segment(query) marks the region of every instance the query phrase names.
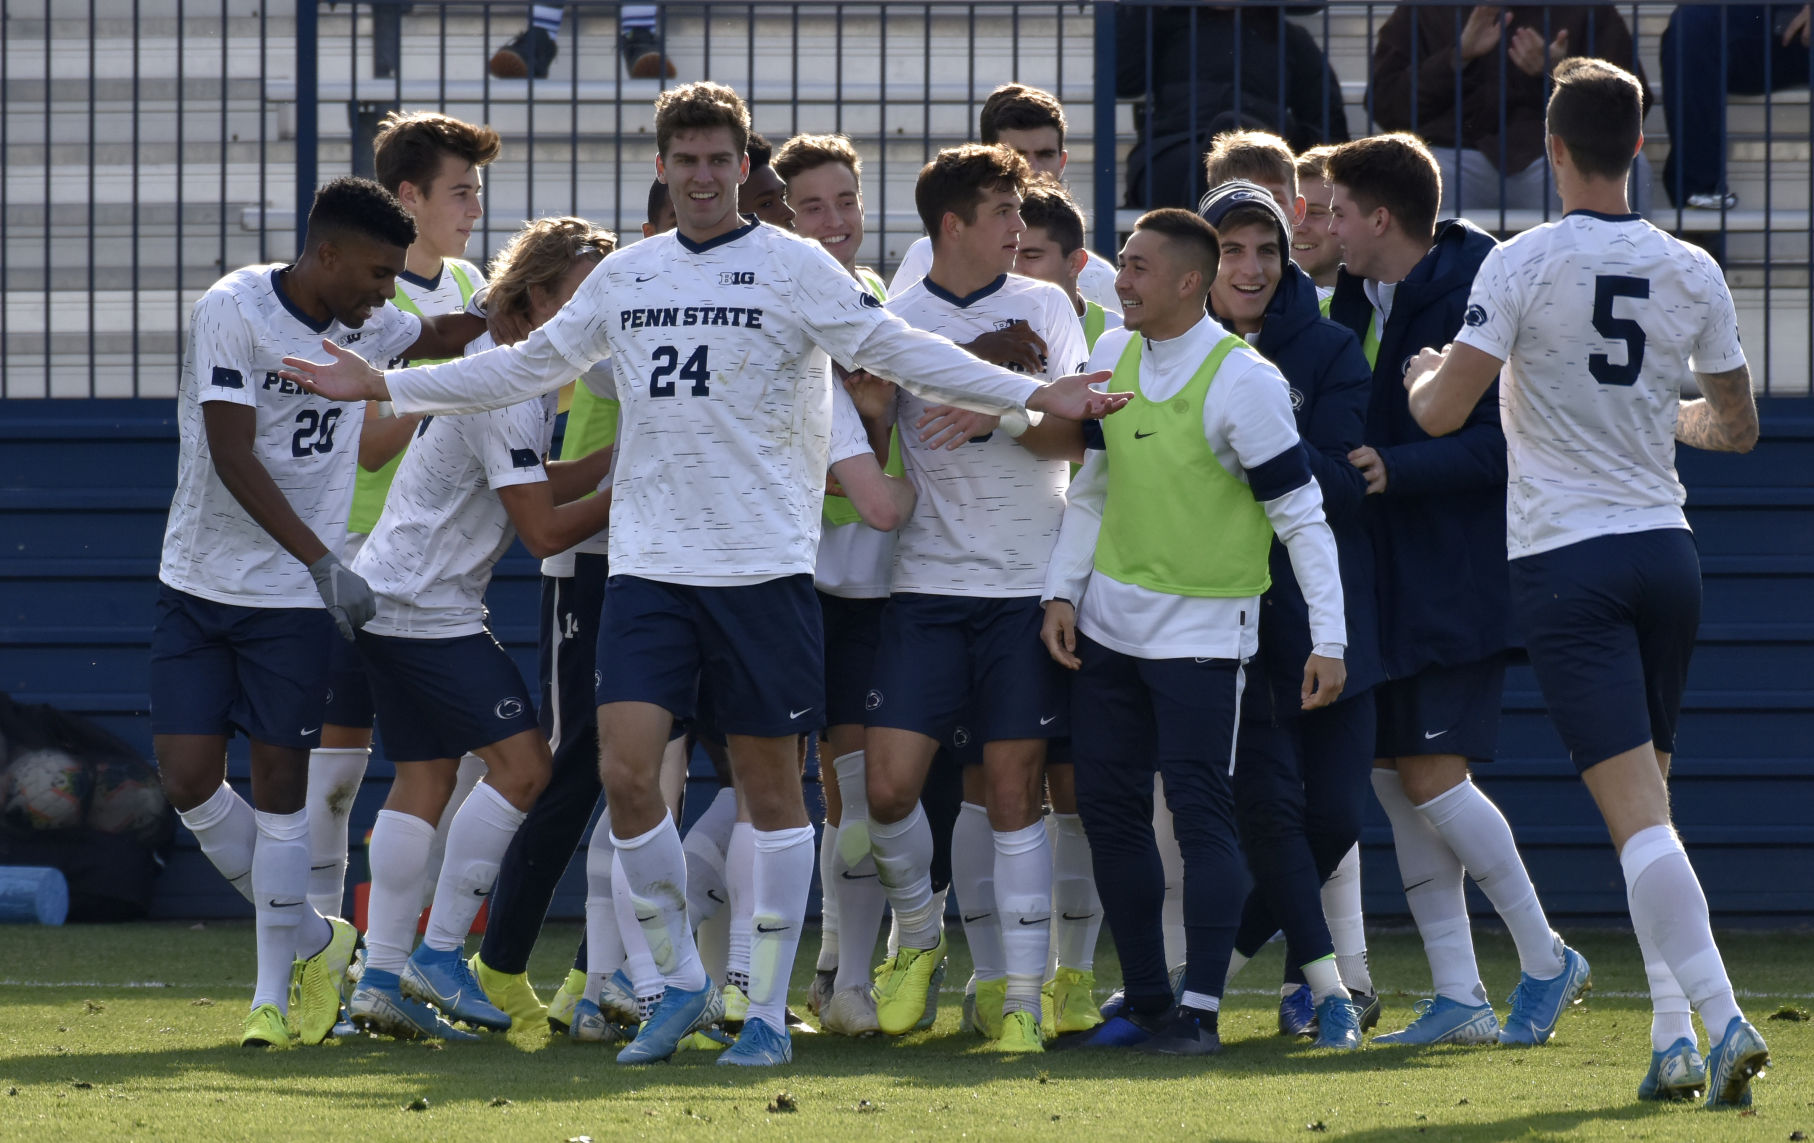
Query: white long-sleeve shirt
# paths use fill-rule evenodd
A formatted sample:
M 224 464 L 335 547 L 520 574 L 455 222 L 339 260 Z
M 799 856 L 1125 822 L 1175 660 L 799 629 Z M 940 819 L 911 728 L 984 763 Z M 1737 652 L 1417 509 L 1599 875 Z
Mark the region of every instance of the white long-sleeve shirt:
M 1094 561 L 1109 477 L 1105 452 L 1092 451 L 1070 486 L 1059 538 L 1050 564 L 1043 599 L 1064 598 L 1076 604 L 1078 629 L 1100 644 L 1133 657 L 1246 659 L 1257 651 L 1259 598 L 1189 597 L 1164 593 L 1095 573 Z M 1219 463 L 1236 478 L 1300 445 L 1285 380 L 1274 366 L 1244 346 L 1229 353 L 1207 393 L 1203 411 L 1203 432 Z M 1324 517 L 1320 489 L 1306 471 L 1304 483 L 1262 504 L 1276 535 L 1285 545 L 1308 605 L 1314 651 L 1339 658 L 1347 641 L 1336 543 Z M 1140 363 L 1139 390 L 1147 400 L 1163 403 L 1182 391 L 1226 331 L 1206 317 L 1176 339 L 1147 343 Z M 1106 331 L 1092 354 L 1088 370 L 1114 369 L 1133 331 Z

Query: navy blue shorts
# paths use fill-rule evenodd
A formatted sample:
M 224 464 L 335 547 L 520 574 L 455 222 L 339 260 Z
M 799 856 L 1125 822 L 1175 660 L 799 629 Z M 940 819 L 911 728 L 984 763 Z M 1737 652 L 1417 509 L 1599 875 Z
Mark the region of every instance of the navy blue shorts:
M 1675 732 L 1701 612 L 1701 576 L 1696 545 L 1688 530 L 1676 528 L 1594 538 L 1509 562 L 1514 607 L 1525 632 L 1531 664 L 1551 716 L 1578 771 L 1650 742 L 1663 752 L 1673 753 Z
M 383 726 L 385 752 L 393 763 L 460 758 L 463 754 L 527 731 L 540 731 L 530 690 L 509 655 L 488 632 L 442 639 L 405 638 L 358 632 L 358 644 L 367 664 L 376 709 Z
M 824 723 L 824 650 L 820 612 L 811 575 L 798 574 L 750 585 L 712 587 L 677 584 L 616 574 L 607 583 L 597 651 L 600 677 L 595 696 L 598 705 L 628 701 L 653 703 L 668 710 L 677 718 L 692 718 L 702 685 L 710 693 L 712 720 L 723 734 L 774 738 L 810 732 Z
M 356 644 L 341 638 L 334 638 L 330 654 L 328 695 L 324 719 L 326 723 L 337 726 L 369 730 L 374 726 L 375 718 L 371 689 L 363 658 Z
M 870 690 L 865 699 L 866 725 L 910 730 L 942 741 L 964 720 L 974 742 L 1060 738 L 1069 734 L 1069 704 L 1066 678 L 1039 640 L 1044 611 L 1037 597 L 987 598 L 895 593 L 883 615 L 881 639 Z
M 258 742 L 285 748 L 312 749 L 318 746 L 326 701 L 330 647 L 340 639 L 326 610 L 316 608 L 256 608 L 212 602 L 160 584 L 149 659 L 152 734 L 230 735 L 237 729 Z
M 824 659 L 826 704 L 823 726 L 862 725 L 865 720 L 865 699 L 869 690 L 879 643 L 882 617 L 888 603 L 886 598 L 846 598 L 818 592 L 825 639 Z
M 1491 761 L 1497 750 L 1506 664 L 1505 656 L 1499 655 L 1469 664 L 1431 666 L 1410 677 L 1378 683 L 1372 696 L 1377 712 L 1376 756 L 1383 758 L 1458 755 L 1472 761 Z

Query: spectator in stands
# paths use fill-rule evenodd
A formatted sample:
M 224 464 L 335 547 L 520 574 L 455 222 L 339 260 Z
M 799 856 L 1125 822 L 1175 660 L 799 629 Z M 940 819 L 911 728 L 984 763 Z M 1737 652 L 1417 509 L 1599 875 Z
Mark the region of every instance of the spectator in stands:
M 1117 15 L 1117 96 L 1145 99 L 1144 111 L 1136 120 L 1138 139 L 1128 159 L 1126 205 L 1139 208 L 1178 206 L 1194 209 L 1207 188 L 1200 159 L 1209 140 L 1223 131 L 1245 127 L 1276 131 L 1296 150 L 1349 138 L 1339 83 L 1324 54 L 1308 31 L 1286 19 L 1282 10 L 1261 12 L 1193 4 L 1158 7 L 1123 5 Z
M 1734 209 L 1738 198 L 1728 191 L 1725 178 L 1726 132 L 1724 93 L 1753 95 L 1810 84 L 1810 5 L 1777 4 L 1773 5 L 1680 5 L 1673 13 L 1661 39 L 1660 52 L 1665 115 L 1672 149 L 1664 165 L 1664 189 L 1674 204 L 1691 209 Z
M 1560 202 L 1544 154 L 1545 112 L 1551 68 L 1567 56 L 1594 56 L 1632 70 L 1644 82 L 1631 32 L 1613 5 L 1457 7 L 1407 4 L 1399 6 L 1380 28 L 1375 40 L 1371 95 L 1374 114 L 1381 130 L 1416 133 L 1427 142 L 1441 169 L 1444 214 L 1506 208 L 1560 211 Z M 1640 152 L 1632 177 L 1632 205 L 1640 213 L 1647 205 L 1651 169 Z M 1652 101 L 1646 85 L 1645 107 Z
M 558 54 L 558 37 L 564 14 L 564 3 L 532 4 L 530 25 L 508 41 L 494 53 L 489 62 L 490 75 L 500 79 L 547 78 L 551 64 Z M 619 43 L 627 75 L 637 79 L 675 78 L 677 70 L 667 55 L 659 26 L 659 6 L 654 4 L 635 5 L 625 4 L 619 10 Z

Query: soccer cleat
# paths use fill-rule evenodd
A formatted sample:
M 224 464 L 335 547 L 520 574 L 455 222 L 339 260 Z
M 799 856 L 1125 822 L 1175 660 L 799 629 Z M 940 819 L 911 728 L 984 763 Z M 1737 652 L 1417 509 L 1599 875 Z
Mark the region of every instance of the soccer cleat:
M 622 1032 L 607 1019 L 595 1002 L 582 997 L 574 1004 L 567 1030 L 567 1037 L 575 1042 L 596 1043 L 612 1043 L 623 1038 Z
M 341 990 L 341 999 L 343 1005 L 349 1000 L 363 973 L 366 955 L 366 950 L 363 935 L 356 933 L 354 954 L 346 969 Z
M 1769 1050 L 1756 1029 L 1740 1015 L 1728 1022 L 1724 1037 L 1712 1048 L 1707 1067 L 1707 1086 L 1706 1105 L 1708 1109 L 1747 1108 L 1752 1104 L 1751 1080 L 1763 1072 L 1770 1064 Z
M 1352 1000 L 1331 994 L 1315 1007 L 1315 1037 L 1312 1047 L 1342 1050 L 1358 1050 L 1362 1045 L 1359 1017 L 1359 1010 Z
M 430 1006 L 403 994 L 398 974 L 382 970 L 368 968 L 348 1005 L 350 1020 L 361 1030 L 404 1040 L 436 1039 L 460 1042 L 473 1042 L 479 1039 L 478 1035 L 453 1027 Z
M 537 80 L 547 78 L 550 65 L 558 54 L 558 44 L 554 37 L 543 28 L 532 26 L 508 41 L 495 52 L 489 62 L 489 70 L 492 76 L 499 79 L 525 79 L 532 73 Z
M 874 1035 L 880 1032 L 872 989 L 865 987 L 842 989 L 834 993 L 820 1011 L 821 1029 L 825 1033 L 856 1037 Z
M 1378 993 L 1351 991 L 1351 999 L 1358 1012 L 1358 1025 L 1363 1032 L 1376 1027 L 1380 1018 L 1382 1007 Z
M 1003 1011 L 1006 994 L 1006 977 L 989 980 L 975 981 L 974 990 L 966 990 L 963 1009 L 963 1026 L 972 1030 L 986 1040 L 998 1040 L 1003 1034 Z
M 511 1025 L 511 1017 L 486 999 L 484 991 L 458 950 L 435 950 L 423 943 L 413 952 L 400 976 L 401 990 L 407 995 L 436 1007 L 449 1018 L 496 1031 L 507 1031 Z
M 681 1040 L 677 1048 L 677 1052 L 690 1050 L 721 1051 L 735 1042 L 735 1037 L 730 1033 L 717 1026 L 710 1026 L 695 1031 Z
M 824 1006 L 830 999 L 835 989 L 835 971 L 822 969 L 816 971 L 809 989 L 807 1005 L 810 1012 L 815 1016 L 820 1016 Z
M 739 1028 L 746 1018 L 749 1005 L 747 994 L 737 984 L 727 983 L 723 989 L 723 1012 L 720 1022 L 732 1029 Z
M 1545 1044 L 1554 1033 L 1561 1013 L 1578 1001 L 1582 993 L 1591 987 L 1590 966 L 1579 953 L 1563 944 L 1557 937 L 1564 964 L 1562 972 L 1550 979 L 1540 980 L 1524 974 L 1509 1000 L 1511 1009 L 1498 1035 L 1500 1043 L 1535 1046 Z
M 251 1010 L 245 1021 L 240 1043 L 242 1047 L 262 1047 L 289 1048 L 294 1040 L 286 1015 L 275 1004 L 263 1004 Z
M 677 74 L 674 64 L 665 55 L 661 37 L 653 30 L 646 28 L 628 28 L 620 35 L 620 48 L 629 76 L 638 79 L 675 78 Z
M 1638 1099 L 1650 1101 L 1682 1101 L 1696 1099 L 1707 1089 L 1707 1068 L 1694 1040 L 1683 1036 L 1662 1051 L 1654 1051 L 1648 1072 L 1638 1086 Z
M 1124 988 L 1118 988 L 1109 995 L 1097 1010 L 1103 1021 L 1110 1021 L 1122 1015 L 1126 1007 L 1126 997 Z
M 1278 1029 L 1280 1035 L 1309 1038 L 1316 1035 L 1316 1025 L 1317 1011 L 1308 985 L 1299 985 L 1295 990 L 1281 997 L 1278 1009 Z
M 1095 980 L 1093 971 L 1060 967 L 1042 989 L 1042 1022 L 1048 1038 L 1090 1030 L 1103 1022 L 1093 998 Z
M 1020 1053 L 1043 1052 L 1044 1045 L 1038 1016 L 1022 1009 L 1005 1014 L 1001 1022 L 1001 1031 L 994 1041 L 995 1048 L 1003 1052 Z
M 598 1003 L 605 1015 L 614 1022 L 627 1027 L 636 1027 L 641 1023 L 642 1010 L 629 977 L 620 968 L 606 979 L 601 989 Z
M 1416 1018 L 1404 1029 L 1374 1037 L 1371 1043 L 1384 1045 L 1405 1044 L 1484 1044 L 1497 1042 L 1499 1025 L 1496 1015 L 1489 1004 L 1474 1006 L 1461 1004 L 1447 997 L 1440 995 L 1432 999 L 1418 1000 L 1414 1007 Z
M 322 950 L 308 959 L 296 961 L 292 971 L 295 996 L 293 1011 L 296 1038 L 304 1045 L 319 1044 L 329 1037 L 340 1017 L 342 1004 L 341 995 L 348 967 L 354 956 L 359 933 L 353 925 L 339 918 L 328 918 L 331 937 Z
M 670 985 L 634 1038 L 617 1056 L 618 1062 L 628 1064 L 657 1062 L 668 1058 L 677 1050 L 681 1041 L 694 1031 L 720 1021 L 723 1015 L 723 994 L 709 980 L 698 990 L 684 990 Z
M 719 1056 L 717 1063 L 722 1066 L 768 1067 L 792 1062 L 791 1039 L 786 1031 L 776 1029 L 764 1019 L 746 1020 L 735 1042 Z
M 550 1000 L 545 1014 L 550 1031 L 558 1035 L 567 1034 L 571 1023 L 575 1006 L 585 990 L 586 974 L 578 969 L 570 969 L 569 973 Z
M 548 1016 L 548 1008 L 536 993 L 526 973 L 503 973 L 485 965 L 479 954 L 475 953 L 468 962 L 468 967 L 481 986 L 487 999 L 510 1016 L 513 1027 L 525 1027 Z
M 1178 1006 L 1170 1010 L 1163 1022 L 1146 1041 L 1135 1045 L 1135 1050 L 1145 1053 L 1179 1056 L 1200 1056 L 1217 1054 L 1221 1049 L 1215 1014 Z
M 879 1026 L 885 1034 L 900 1035 L 915 1029 L 928 1014 L 935 1014 L 936 998 L 931 991 L 933 974 L 946 960 L 947 941 L 942 931 L 937 944 L 932 950 L 901 948 L 894 960 L 890 971 L 877 987 L 877 1010 Z

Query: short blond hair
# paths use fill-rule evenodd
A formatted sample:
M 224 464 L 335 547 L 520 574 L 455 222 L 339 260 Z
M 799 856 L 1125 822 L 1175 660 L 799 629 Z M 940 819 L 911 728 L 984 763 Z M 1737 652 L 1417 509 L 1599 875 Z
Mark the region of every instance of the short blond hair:
M 531 307 L 531 286 L 552 287 L 582 258 L 602 259 L 616 249 L 618 236 L 579 217 L 544 217 L 525 224 L 493 259 L 488 270 L 489 290 L 486 309 L 491 312 L 527 315 Z
M 1290 197 L 1296 198 L 1298 177 L 1296 159 L 1288 144 L 1278 135 L 1268 132 L 1246 129 L 1221 133 L 1215 136 L 1204 158 L 1207 186 L 1214 187 L 1240 178 L 1264 185 L 1277 184 L 1286 187 Z

